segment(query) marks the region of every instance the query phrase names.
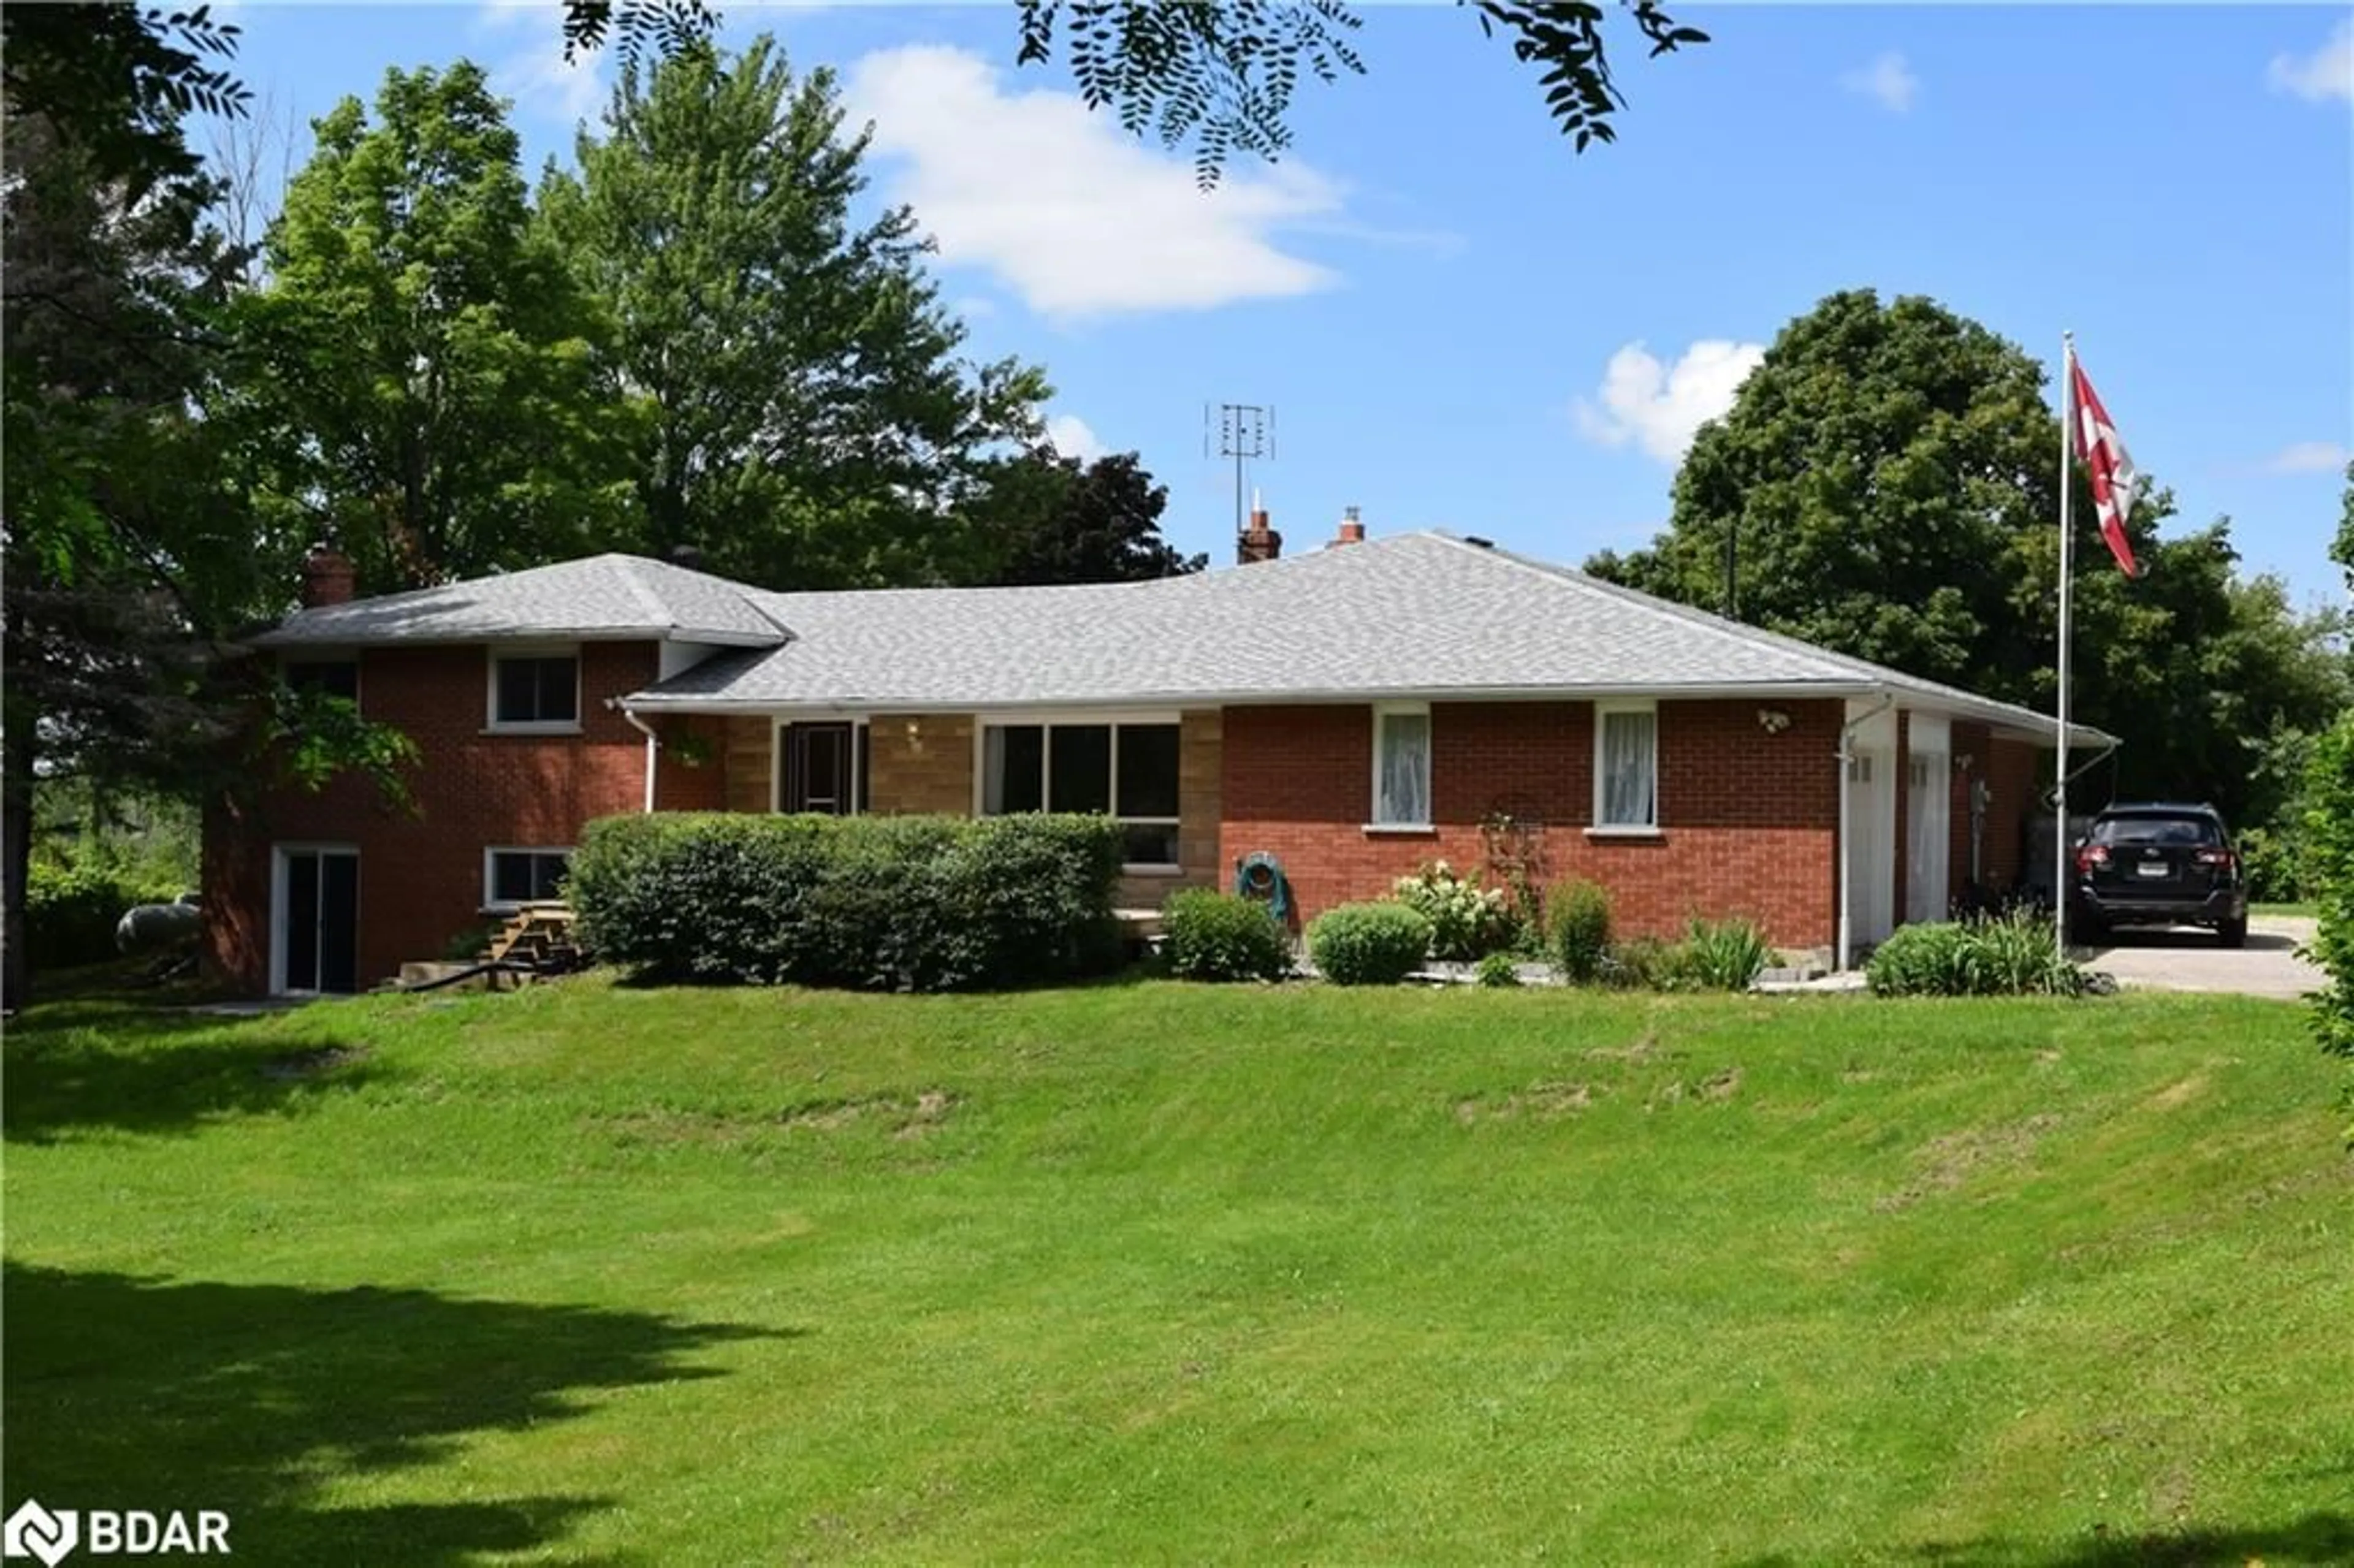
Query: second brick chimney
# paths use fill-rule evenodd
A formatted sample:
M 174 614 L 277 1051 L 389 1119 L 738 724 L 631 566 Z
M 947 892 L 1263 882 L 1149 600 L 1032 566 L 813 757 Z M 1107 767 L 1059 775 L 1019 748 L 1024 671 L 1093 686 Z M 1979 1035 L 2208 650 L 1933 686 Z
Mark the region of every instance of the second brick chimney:
M 1346 507 L 1335 537 L 1331 542 L 1334 546 L 1362 543 L 1365 536 L 1364 527 L 1360 518 L 1360 508 L 1354 505 Z
M 333 546 L 323 542 L 313 545 L 302 564 L 299 599 L 303 608 L 315 608 L 347 603 L 355 597 L 356 572 L 353 563 Z
M 1254 495 L 1254 504 L 1246 529 L 1237 538 L 1237 562 L 1246 565 L 1279 559 L 1282 540 L 1280 534 L 1271 529 L 1268 514 Z

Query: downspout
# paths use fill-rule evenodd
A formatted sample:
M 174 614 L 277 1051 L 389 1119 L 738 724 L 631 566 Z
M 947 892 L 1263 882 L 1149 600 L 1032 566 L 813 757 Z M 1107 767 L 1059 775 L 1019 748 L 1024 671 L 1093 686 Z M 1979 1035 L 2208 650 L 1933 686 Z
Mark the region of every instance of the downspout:
M 646 736 L 645 754 L 643 803 L 642 810 L 646 813 L 654 812 L 656 801 L 656 785 L 659 742 L 657 732 L 649 726 L 632 710 L 623 706 L 619 710 L 628 723 Z
M 1850 765 L 1852 760 L 1851 741 L 1856 732 L 1863 726 L 1893 708 L 1897 701 L 1893 694 L 1884 694 L 1880 705 L 1845 723 L 1840 729 L 1837 757 L 1839 762 L 1838 873 L 1838 910 L 1835 966 L 1837 972 L 1846 972 L 1850 968 L 1851 950 L 1851 916 L 1850 903 L 1852 838 L 1850 819 Z
M 2101 750 L 2094 754 L 2080 767 L 2069 771 L 2066 782 L 2073 783 L 2112 757 L 2122 743 L 2112 738 Z M 2054 789 L 2043 792 L 2041 799 L 2045 805 L 2056 808 L 2059 800 L 2056 784 Z
M 2062 784 L 2072 784 L 2111 758 L 2122 743 L 2112 739 L 2080 767 L 2070 771 L 2064 781 L 2056 781 L 2054 788 L 2041 796 L 2043 804 L 2054 810 L 2054 835 L 2059 844 L 2054 870 L 2074 863 L 2067 840 L 2069 826 L 2065 814 L 2059 810 L 2060 802 L 2066 793 Z M 2064 876 L 2062 885 L 2054 887 L 2052 895 L 2055 905 L 2064 904 L 2068 893 Z

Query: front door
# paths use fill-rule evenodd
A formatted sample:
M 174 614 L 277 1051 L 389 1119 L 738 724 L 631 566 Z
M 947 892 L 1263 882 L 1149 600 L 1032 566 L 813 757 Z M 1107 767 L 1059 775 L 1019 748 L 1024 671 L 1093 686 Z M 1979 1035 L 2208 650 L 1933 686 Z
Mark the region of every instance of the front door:
M 280 958 L 279 991 L 296 993 L 350 993 L 357 991 L 356 958 L 358 856 L 353 850 L 281 850 L 276 937 Z
M 1904 918 L 1909 922 L 1932 922 L 1946 919 L 1950 902 L 1949 878 L 1952 784 L 1949 725 L 1942 718 L 1915 713 L 1910 717 L 1907 805 L 1907 885 Z
M 1946 752 L 1913 752 L 1909 758 L 1906 921 L 1919 923 L 1946 919 L 1949 900 L 1950 766 Z
M 783 811 L 845 815 L 854 812 L 859 772 L 856 744 L 864 726 L 832 722 L 790 725 L 783 730 L 783 775 L 779 806 Z
M 1864 704 L 1850 704 L 1850 719 L 1862 718 L 1851 735 L 1847 769 L 1848 812 L 1844 829 L 1850 837 L 1847 888 L 1850 941 L 1859 948 L 1884 940 L 1894 927 L 1896 914 L 1894 863 L 1896 834 L 1894 768 L 1898 761 L 1894 715 L 1888 711 L 1872 712 Z

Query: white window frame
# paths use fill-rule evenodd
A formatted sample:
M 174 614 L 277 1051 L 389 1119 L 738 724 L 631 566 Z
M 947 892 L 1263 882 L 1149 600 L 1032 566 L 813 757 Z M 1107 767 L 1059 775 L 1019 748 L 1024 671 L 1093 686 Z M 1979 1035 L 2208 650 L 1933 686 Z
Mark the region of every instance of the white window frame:
M 1119 795 L 1119 735 L 1122 726 L 1167 726 L 1179 732 L 1180 810 L 1182 806 L 1183 745 L 1182 715 L 1175 712 L 1139 711 L 1058 712 L 1051 715 L 981 714 L 973 715 L 973 816 L 978 819 L 991 814 L 986 811 L 987 766 L 986 734 L 989 728 L 1041 727 L 1044 732 L 1041 759 L 1040 800 L 1049 803 L 1055 728 L 1110 727 L 1108 790 L 1111 802 L 1110 819 L 1125 825 L 1182 828 L 1182 816 L 1132 816 L 1120 813 Z M 1124 862 L 1123 874 L 1145 876 L 1175 876 L 1182 874 L 1182 863 L 1172 862 Z
M 872 743 L 874 721 L 866 713 L 777 717 L 772 724 L 769 800 L 769 814 L 783 814 L 782 801 L 785 789 L 784 734 L 795 723 L 818 724 L 847 724 L 852 727 L 851 789 L 849 817 L 867 814 L 858 804 L 868 793 L 872 764 L 868 755 Z M 866 745 L 860 745 L 860 731 L 866 731 Z
M 1432 714 L 1428 702 L 1391 702 L 1373 705 L 1372 757 L 1370 777 L 1369 810 L 1363 831 L 1369 833 L 1427 833 L 1435 832 L 1435 800 L 1433 790 L 1437 734 L 1434 722 L 1429 724 L 1430 743 L 1425 758 L 1424 800 L 1432 808 L 1423 821 L 1386 821 L 1382 815 L 1382 765 L 1384 734 L 1389 718 L 1399 716 L 1419 716 L 1429 722 Z
M 585 663 L 579 644 L 492 644 L 487 651 L 485 665 L 486 693 L 485 734 L 559 736 L 583 733 Z M 575 719 L 568 721 L 505 721 L 499 718 L 499 666 L 504 660 L 542 660 L 557 658 L 571 658 L 575 671 Z
M 495 893 L 495 860 L 502 855 L 561 855 L 568 857 L 578 853 L 577 846 L 551 845 L 519 845 L 500 844 L 485 846 L 482 858 L 482 900 L 479 910 L 484 914 L 514 914 L 524 906 L 521 901 L 498 899 Z
M 1595 703 L 1592 747 L 1592 802 L 1588 834 L 1593 836 L 1652 837 L 1662 832 L 1660 753 L 1660 728 L 1658 702 L 1650 699 L 1624 699 Z M 1606 781 L 1605 736 L 1607 716 L 1616 714 L 1647 715 L 1651 717 L 1652 821 L 1648 823 L 1612 823 L 1606 821 Z

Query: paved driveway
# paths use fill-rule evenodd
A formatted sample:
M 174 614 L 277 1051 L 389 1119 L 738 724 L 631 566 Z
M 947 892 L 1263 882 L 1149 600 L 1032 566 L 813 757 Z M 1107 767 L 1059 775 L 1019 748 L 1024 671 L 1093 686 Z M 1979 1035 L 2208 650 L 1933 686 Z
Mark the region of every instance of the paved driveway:
M 2114 934 L 2112 946 L 2093 949 L 2085 961 L 2088 969 L 2111 973 L 2124 987 L 2233 993 L 2293 1000 L 2321 986 L 2325 978 L 2321 969 L 2296 957 L 2293 948 L 2313 937 L 2315 922 L 2309 918 L 2260 916 L 2252 918 L 2246 946 L 2240 949 L 2223 948 L 2211 933 L 2194 927 L 2134 929 Z

